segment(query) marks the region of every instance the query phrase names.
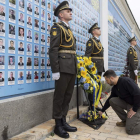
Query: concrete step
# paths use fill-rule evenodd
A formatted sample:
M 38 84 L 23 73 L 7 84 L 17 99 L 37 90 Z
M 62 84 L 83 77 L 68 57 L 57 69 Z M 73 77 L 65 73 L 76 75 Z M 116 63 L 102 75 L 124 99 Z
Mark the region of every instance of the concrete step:
M 24 132 L 9 139 L 10 140 L 40 140 L 45 139 L 47 135 L 48 135 L 52 132 L 53 132 L 55 124 L 54 120 L 52 119 L 48 121 L 34 127 Z M 67 122 L 70 122 L 77 118 L 77 108 L 72 108 L 74 109 L 69 110 L 67 117 Z M 86 106 L 80 106 L 79 109 L 79 113 L 80 115 L 85 112 L 87 111 L 88 107 Z

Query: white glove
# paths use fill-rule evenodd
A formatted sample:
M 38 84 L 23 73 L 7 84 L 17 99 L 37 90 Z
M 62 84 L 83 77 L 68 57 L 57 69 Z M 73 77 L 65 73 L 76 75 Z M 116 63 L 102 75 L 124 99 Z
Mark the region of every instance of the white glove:
M 60 73 L 58 72 L 56 73 L 52 73 L 52 79 L 54 80 L 58 80 L 60 77 Z
M 137 70 L 134 70 L 135 75 L 137 76 L 138 72 Z

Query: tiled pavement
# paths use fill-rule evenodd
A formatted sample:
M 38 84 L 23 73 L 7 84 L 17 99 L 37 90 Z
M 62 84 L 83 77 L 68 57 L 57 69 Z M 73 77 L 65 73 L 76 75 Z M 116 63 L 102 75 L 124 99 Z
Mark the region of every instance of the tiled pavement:
M 117 121 L 121 121 L 120 120 L 112 109 L 113 108 L 109 108 L 107 112 L 107 113 L 109 116 L 108 120 L 97 130 L 93 130 L 95 129 L 89 127 L 78 120 L 75 120 L 69 124 L 78 128 L 78 131 L 76 132 L 70 132 L 70 138 L 66 140 L 140 140 L 140 135 L 128 135 L 125 131 L 125 127 L 118 127 L 115 125 Z M 61 138 L 60 138 L 56 135 L 52 136 L 50 135 L 44 140 L 65 140 Z

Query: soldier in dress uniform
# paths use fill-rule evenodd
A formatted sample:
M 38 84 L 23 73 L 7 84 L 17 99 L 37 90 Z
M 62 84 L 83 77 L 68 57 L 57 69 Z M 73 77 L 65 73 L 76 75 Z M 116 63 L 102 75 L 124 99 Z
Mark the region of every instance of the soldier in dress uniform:
M 53 119 L 55 119 L 55 123 L 56 123 L 54 131 L 54 133 L 61 137 L 66 138 L 70 137 L 68 136 L 70 135 L 66 132 L 73 132 L 77 131 L 77 127 L 72 127 L 68 124 L 66 122 L 66 117 L 69 107 L 69 103 L 71 99 L 74 87 L 77 70 L 76 48 L 76 41 L 70 28 L 68 22 L 73 19 L 72 18 L 71 8 L 69 8 L 69 3 L 66 1 L 64 1 L 55 9 L 54 14 L 56 16 L 62 21 L 58 23 L 54 23 L 54 24 L 51 29 L 50 34 L 50 38 L 51 40 L 49 53 L 51 69 L 52 69 L 52 77 L 55 81 L 55 89 L 53 103 Z
M 98 23 L 96 23 L 89 29 L 89 33 L 90 33 L 94 36 L 88 40 L 86 44 L 86 49 L 85 56 L 90 57 L 92 57 L 92 62 L 95 63 L 96 68 L 97 66 L 97 71 L 98 73 L 97 74 L 101 76 L 103 74 L 101 73 L 105 71 L 104 68 L 104 56 L 103 58 L 104 51 L 103 47 L 99 39 L 100 34 L 101 36 L 101 31 L 99 26 L 98 28 Z M 90 106 L 93 110 L 93 95 L 91 94 L 90 93 L 88 97 L 90 102 Z
M 131 45 L 128 50 L 127 53 L 128 68 L 128 69 L 130 72 L 130 78 L 134 80 L 136 80 L 135 77 L 136 75 L 137 77 L 138 70 L 137 72 L 138 64 L 138 58 L 136 50 L 133 48 L 137 45 L 136 38 L 134 37 L 129 40 L 129 41 Z

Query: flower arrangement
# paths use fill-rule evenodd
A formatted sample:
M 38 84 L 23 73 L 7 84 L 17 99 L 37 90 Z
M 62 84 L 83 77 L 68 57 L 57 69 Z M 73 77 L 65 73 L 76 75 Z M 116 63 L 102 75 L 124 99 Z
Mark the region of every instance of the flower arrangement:
M 98 118 L 98 115 L 96 113 L 96 108 L 98 105 L 101 95 L 102 91 L 101 76 L 99 75 L 97 75 L 97 69 L 95 65 L 96 64 L 92 62 L 91 57 L 87 58 L 89 57 L 77 57 L 77 67 L 78 71 L 77 74 L 78 81 L 80 85 L 85 91 L 85 92 L 89 94 L 93 94 L 93 103 L 94 111 L 90 111 L 85 114 L 83 114 L 85 118 L 89 120 L 90 121 L 94 120 L 93 119 L 93 118 L 96 119 Z

